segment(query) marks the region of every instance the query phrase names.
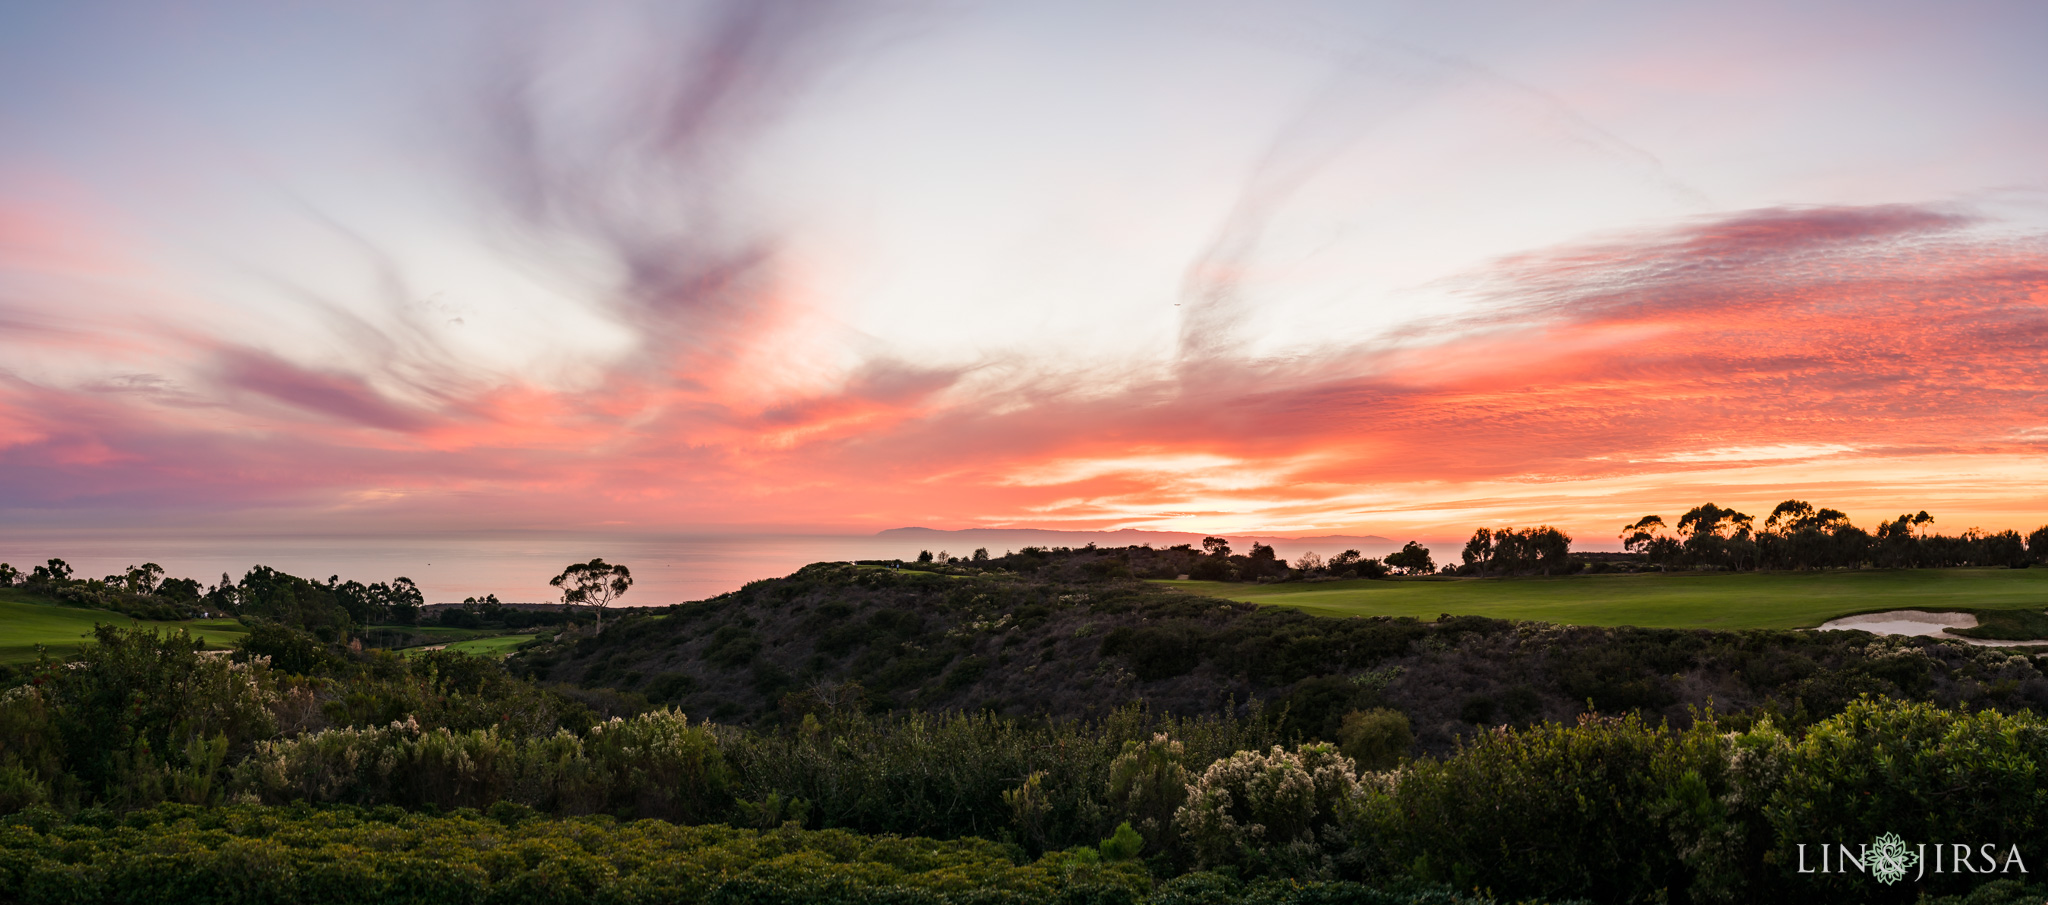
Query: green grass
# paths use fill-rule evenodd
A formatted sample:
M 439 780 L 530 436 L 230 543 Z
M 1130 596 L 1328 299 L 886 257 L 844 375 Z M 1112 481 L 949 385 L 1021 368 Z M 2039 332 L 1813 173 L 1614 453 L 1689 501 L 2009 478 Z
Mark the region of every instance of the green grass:
M 472 655 L 503 657 L 508 655 L 518 646 L 534 639 L 533 633 L 484 637 L 450 643 L 444 649 L 451 651 L 458 651 Z M 407 653 L 421 651 L 420 647 L 406 650 Z
M 1431 618 L 1445 614 L 1590 625 L 1720 629 L 1809 628 L 1843 615 L 1899 609 L 1952 610 L 2041 610 L 2048 607 L 2048 570 L 1988 568 L 1765 573 L 1656 573 L 1543 578 L 1305 582 L 1259 585 L 1195 581 L 1160 581 L 1154 583 L 1214 597 L 1298 609 L 1314 614 L 1334 616 L 1379 615 Z
M 53 657 L 62 657 L 82 647 L 90 637 L 96 622 L 126 627 L 137 624 L 166 631 L 184 628 L 206 641 L 209 647 L 226 647 L 246 636 L 247 629 L 234 620 L 226 619 L 173 622 L 138 621 L 111 611 L 74 608 L 52 604 L 13 589 L 0 589 L 0 663 L 15 664 L 35 661 L 37 644 L 47 645 Z

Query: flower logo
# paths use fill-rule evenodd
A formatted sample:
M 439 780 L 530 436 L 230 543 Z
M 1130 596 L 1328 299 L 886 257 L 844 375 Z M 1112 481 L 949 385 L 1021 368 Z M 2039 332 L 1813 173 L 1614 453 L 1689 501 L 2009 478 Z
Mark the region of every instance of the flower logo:
M 1920 862 L 1920 854 L 1910 847 L 1895 833 L 1886 833 L 1876 839 L 1867 852 L 1869 871 L 1874 878 L 1887 885 L 1894 883 L 1903 878 L 1909 870 Z

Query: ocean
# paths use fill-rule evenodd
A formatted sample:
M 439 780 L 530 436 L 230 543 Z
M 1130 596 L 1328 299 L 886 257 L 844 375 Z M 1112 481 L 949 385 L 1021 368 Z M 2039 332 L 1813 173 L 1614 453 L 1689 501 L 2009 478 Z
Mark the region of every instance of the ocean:
M 914 559 L 922 549 L 964 556 L 983 546 L 995 556 L 1030 545 L 1059 546 L 1199 543 L 1202 535 L 1155 532 L 1070 532 L 992 529 L 941 531 L 911 528 L 868 534 L 671 534 L 499 532 L 372 535 L 56 532 L 0 533 L 0 558 L 25 572 L 52 557 L 65 559 L 80 578 L 114 574 L 145 562 L 156 562 L 172 577 L 190 577 L 214 585 L 224 573 L 237 579 L 252 566 L 263 565 L 318 581 L 334 576 L 368 583 L 403 576 L 417 582 L 429 603 L 458 602 L 467 597 L 494 593 L 505 602 L 548 602 L 560 596 L 547 582 L 569 564 L 596 558 L 630 566 L 636 583 L 617 606 L 651 606 L 708 598 L 760 579 L 784 576 L 811 562 L 865 559 Z M 1312 549 L 1326 557 L 1348 547 L 1379 556 L 1395 546 L 1384 537 L 1330 536 L 1304 539 L 1226 535 L 1240 553 L 1255 540 L 1271 544 L 1284 559 Z

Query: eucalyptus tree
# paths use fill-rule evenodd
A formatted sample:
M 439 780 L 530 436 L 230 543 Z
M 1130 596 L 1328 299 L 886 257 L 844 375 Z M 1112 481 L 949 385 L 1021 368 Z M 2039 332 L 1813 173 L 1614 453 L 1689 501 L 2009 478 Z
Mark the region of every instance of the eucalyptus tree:
M 602 631 L 602 612 L 630 588 L 633 582 L 629 568 L 623 565 L 608 564 L 599 557 L 585 563 L 572 564 L 550 581 L 550 585 L 562 589 L 564 604 L 589 606 L 596 611 L 597 629 Z

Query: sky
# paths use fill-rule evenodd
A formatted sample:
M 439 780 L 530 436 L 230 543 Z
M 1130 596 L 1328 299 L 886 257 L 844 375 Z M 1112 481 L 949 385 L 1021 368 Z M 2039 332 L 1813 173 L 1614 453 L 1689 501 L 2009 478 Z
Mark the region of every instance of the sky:
M 0 11 L 0 528 L 20 533 L 635 531 L 865 533 L 904 525 L 1460 537 L 1478 526 L 1552 524 L 1599 548 L 1637 517 L 1713 502 L 1761 515 L 1787 497 L 1839 508 L 1866 524 L 1924 508 L 1944 531 L 2030 529 L 2048 521 L 2048 54 L 2048 7 L 2031 3 L 710 2 L 450 3 L 13 4 Z

